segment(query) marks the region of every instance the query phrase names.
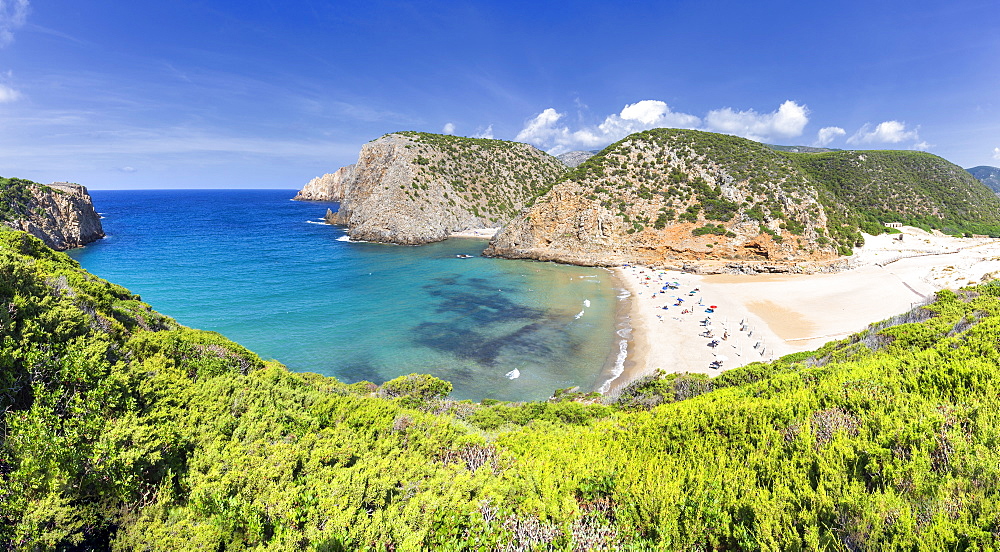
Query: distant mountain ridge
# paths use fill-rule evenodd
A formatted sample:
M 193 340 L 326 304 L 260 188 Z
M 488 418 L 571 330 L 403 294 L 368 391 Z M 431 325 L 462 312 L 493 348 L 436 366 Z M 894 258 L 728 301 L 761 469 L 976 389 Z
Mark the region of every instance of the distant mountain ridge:
M 843 151 L 839 149 L 834 149 L 822 147 L 804 146 L 788 146 L 765 144 L 768 147 L 774 150 L 795 153 L 825 153 Z
M 568 167 L 574 168 L 599 152 L 601 150 L 592 150 L 588 151 L 572 151 L 557 155 L 556 158 Z
M 994 192 L 1000 195 L 1000 168 L 989 166 L 978 166 L 966 170 Z

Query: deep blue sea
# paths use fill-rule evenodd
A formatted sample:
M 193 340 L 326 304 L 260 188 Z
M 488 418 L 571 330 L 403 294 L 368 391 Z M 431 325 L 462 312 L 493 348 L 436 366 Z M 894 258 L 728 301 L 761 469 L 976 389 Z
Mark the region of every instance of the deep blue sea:
M 458 399 L 540 400 L 556 389 L 577 386 L 593 391 L 611 376 L 618 347 L 615 313 L 619 301 L 611 273 L 601 269 L 479 257 L 486 240 L 458 239 L 417 247 L 348 242 L 343 229 L 319 223 L 331 203 L 289 201 L 295 190 L 196 190 L 90 191 L 108 238 L 69 253 L 88 271 L 131 289 L 157 310 L 190 327 L 219 332 L 268 359 L 277 359 L 293 371 L 316 372 L 348 382 L 366 380 L 378 383 L 409 373 L 429 373 L 452 382 Z

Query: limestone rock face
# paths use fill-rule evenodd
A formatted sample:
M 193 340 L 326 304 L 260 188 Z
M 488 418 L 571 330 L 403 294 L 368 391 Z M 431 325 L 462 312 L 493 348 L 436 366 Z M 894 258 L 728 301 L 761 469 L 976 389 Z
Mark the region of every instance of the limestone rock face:
M 57 250 L 64 250 L 82 246 L 105 237 L 99 216 L 96 212 L 89 194 L 84 186 L 70 183 L 57 183 L 47 186 L 32 183 L 27 187 L 30 195 L 26 204 L 25 214 L 21 217 L 3 222 L 9 227 L 27 232 L 41 239 L 50 247 Z
M 681 267 L 704 261 L 725 261 L 768 266 L 830 260 L 838 253 L 824 233 L 828 218 L 815 189 L 805 184 L 788 160 L 755 142 L 706 133 L 660 129 L 630 136 L 583 163 L 505 227 L 493 239 L 484 254 L 496 256 L 604 266 L 631 263 Z
M 351 164 L 335 171 L 313 179 L 299 191 L 293 200 L 306 201 L 341 201 L 345 196 L 353 178 L 355 165 Z
M 346 226 L 351 239 L 388 243 L 415 245 L 443 240 L 452 233 L 471 229 L 501 226 L 514 217 L 526 204 L 548 188 L 566 169 L 559 161 L 527 144 L 497 140 L 468 138 L 412 132 L 402 132 L 386 135 L 363 146 L 350 183 L 337 213 L 328 213 L 327 222 Z
M 578 166 L 600 151 L 598 150 L 593 150 L 591 151 L 573 151 L 564 153 L 556 156 L 560 161 L 568 167 L 573 168 Z

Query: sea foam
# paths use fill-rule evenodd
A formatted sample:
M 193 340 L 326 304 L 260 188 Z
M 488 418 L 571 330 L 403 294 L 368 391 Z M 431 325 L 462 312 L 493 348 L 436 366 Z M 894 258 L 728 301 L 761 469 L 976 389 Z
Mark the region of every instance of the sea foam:
M 619 349 L 611 375 L 599 388 L 599 392 L 606 393 L 610 390 L 611 383 L 624 373 L 624 364 L 627 358 L 628 352 L 628 343 L 631 332 L 631 328 L 626 325 L 615 332 L 621 338 L 618 343 L 618 349 Z

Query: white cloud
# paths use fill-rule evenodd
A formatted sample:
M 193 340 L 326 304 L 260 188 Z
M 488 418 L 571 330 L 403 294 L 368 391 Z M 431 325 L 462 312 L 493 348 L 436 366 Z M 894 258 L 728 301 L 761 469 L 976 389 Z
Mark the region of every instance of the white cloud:
M 133 167 L 129 166 L 127 166 L 119 168 L 119 171 L 126 173 L 133 173 L 137 171 L 138 170 Z
M 580 149 L 591 149 L 614 142 L 632 133 L 652 128 L 667 127 L 696 128 L 701 120 L 696 116 L 672 111 L 666 103 L 656 100 L 643 100 L 632 104 L 626 105 L 619 114 L 610 115 L 598 126 L 571 131 L 567 126 L 557 124 L 565 116 L 552 108 L 548 108 L 530 120 L 517 136 L 517 140 L 531 143 L 548 150 L 554 154 Z
M 6 46 L 13 41 L 13 32 L 23 26 L 26 20 L 29 9 L 29 4 L 28 0 L 0 0 L 0 47 Z
M 993 151 L 993 158 L 996 159 L 1000 160 L 1000 147 L 995 147 Z
M 523 129 L 517 134 L 517 140 L 531 143 L 552 153 L 557 154 L 576 149 L 589 149 L 605 146 L 635 132 L 659 127 L 701 129 L 733 134 L 760 141 L 764 141 L 799 136 L 808 122 L 808 108 L 790 100 L 783 102 L 775 112 L 760 114 L 752 110 L 737 112 L 729 108 L 710 111 L 704 120 L 692 114 L 673 111 L 665 102 L 657 100 L 643 100 L 625 106 L 619 113 L 610 115 L 598 126 L 571 130 L 563 121 L 565 115 L 552 108 L 546 109 L 528 121 Z
M 454 123 L 449 122 L 444 125 L 442 132 L 444 134 L 450 134 L 448 135 L 454 134 L 455 130 L 455 126 Z
M 697 116 L 672 111 L 666 103 L 658 100 L 643 100 L 632 104 L 626 105 L 619 114 L 609 116 L 597 127 L 603 135 L 609 138 L 611 142 L 616 141 L 632 133 L 653 128 L 669 127 L 674 128 L 695 128 L 702 122 Z
M 913 149 L 921 151 L 926 151 L 934 146 L 926 141 L 921 141 L 916 143 L 912 146 L 912 150 Z
M 602 144 L 602 139 L 586 130 L 572 132 L 565 126 L 555 126 L 565 116 L 552 108 L 547 108 L 526 123 L 525 127 L 519 132 L 516 138 L 518 141 L 527 142 L 548 150 L 552 153 L 556 154 L 580 148 L 595 147 Z
M 814 146 L 823 147 L 829 144 L 838 137 L 846 135 L 846 130 L 839 127 L 824 127 L 818 131 L 817 139 L 814 143 Z
M 493 127 L 491 123 L 489 126 L 473 135 L 473 138 L 479 138 L 494 139 Z
M 865 124 L 853 135 L 846 140 L 850 144 L 891 143 L 895 144 L 907 140 L 919 140 L 918 129 L 907 130 L 905 123 L 898 121 L 892 120 L 880 123 L 872 130 L 869 124 Z
M 706 125 L 709 130 L 740 136 L 758 141 L 772 141 L 776 139 L 799 137 L 809 120 L 807 107 L 790 100 L 786 100 L 775 112 L 762 114 L 758 113 L 753 110 L 735 112 L 730 107 L 710 111 L 706 117 Z
M 0 103 L 7 103 L 12 102 L 18 100 L 21 96 L 20 92 L 7 86 L 0 84 Z
M 554 139 L 563 132 L 568 132 L 567 128 L 556 129 L 553 125 L 564 116 L 552 108 L 547 108 L 530 120 L 526 125 L 518 134 L 516 138 L 519 141 L 544 143 Z

